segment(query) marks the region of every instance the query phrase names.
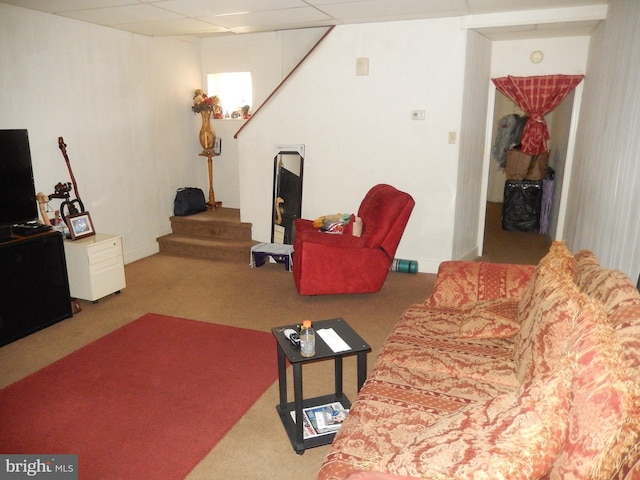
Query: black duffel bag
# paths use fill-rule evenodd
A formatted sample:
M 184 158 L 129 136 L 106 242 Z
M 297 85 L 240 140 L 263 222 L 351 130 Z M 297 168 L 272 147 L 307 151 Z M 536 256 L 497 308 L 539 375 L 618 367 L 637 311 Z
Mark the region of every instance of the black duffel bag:
M 174 216 L 187 216 L 207 210 L 204 192 L 201 189 L 192 187 L 185 187 L 177 190 L 176 196 L 174 202 Z

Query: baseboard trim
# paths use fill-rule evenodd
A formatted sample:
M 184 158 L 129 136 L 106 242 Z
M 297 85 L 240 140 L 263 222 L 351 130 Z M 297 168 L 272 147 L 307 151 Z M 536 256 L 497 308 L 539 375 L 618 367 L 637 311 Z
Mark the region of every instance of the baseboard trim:
M 458 259 L 464 261 L 472 261 L 476 259 L 476 258 L 480 256 L 478 252 L 478 247 L 476 246 L 471 250 Z
M 157 242 L 152 243 L 154 244 L 149 244 L 140 248 L 128 252 L 124 254 L 124 261 L 125 265 L 149 256 L 159 253 L 159 246 Z

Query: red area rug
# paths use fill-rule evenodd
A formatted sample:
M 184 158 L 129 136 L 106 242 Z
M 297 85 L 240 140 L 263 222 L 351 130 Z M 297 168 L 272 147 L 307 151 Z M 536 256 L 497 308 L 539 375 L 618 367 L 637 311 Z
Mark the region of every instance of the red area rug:
M 8 454 L 22 453 L 41 454 L 79 454 L 79 479 L 182 479 L 232 427 L 277 378 L 276 343 L 271 333 L 262 332 L 152 314 L 148 314 L 0 391 L 0 452 Z

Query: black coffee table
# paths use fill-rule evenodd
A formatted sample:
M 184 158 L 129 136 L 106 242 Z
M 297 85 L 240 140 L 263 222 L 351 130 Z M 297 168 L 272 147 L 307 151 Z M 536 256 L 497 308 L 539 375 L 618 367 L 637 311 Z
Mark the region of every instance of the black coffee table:
M 296 453 L 303 454 L 305 449 L 328 444 L 333 441 L 335 433 L 327 433 L 304 439 L 303 421 L 294 421 L 291 412 L 295 412 L 295 419 L 303 419 L 303 409 L 336 402 L 340 402 L 345 409 L 350 409 L 351 403 L 343 392 L 343 357 L 357 355 L 357 389 L 360 390 L 366 379 L 367 373 L 367 353 L 371 351 L 371 347 L 341 318 L 327 320 L 313 321 L 313 327 L 316 332 L 316 354 L 312 357 L 302 357 L 299 347 L 295 347 L 284 335 L 283 331 L 288 328 L 298 329 L 298 325 L 289 325 L 272 328 L 272 332 L 277 341 L 279 392 L 280 402 L 276 409 Z M 303 399 L 302 365 L 306 363 L 326 360 L 334 358 L 335 368 L 335 390 L 333 394 L 307 399 Z M 331 328 L 349 345 L 350 349 L 335 353 L 318 334 L 319 329 Z M 287 402 L 287 389 L 286 359 L 291 363 L 293 371 L 294 402 Z

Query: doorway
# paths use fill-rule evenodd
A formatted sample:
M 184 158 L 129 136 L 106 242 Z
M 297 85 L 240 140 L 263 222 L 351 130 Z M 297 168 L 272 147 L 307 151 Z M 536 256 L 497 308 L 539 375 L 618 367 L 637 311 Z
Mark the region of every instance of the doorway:
M 553 191 L 548 219 L 548 231 L 543 235 L 537 232 L 501 232 L 501 215 L 501 208 L 503 204 L 506 175 L 500 164 L 493 154 L 494 143 L 503 117 L 514 113 L 520 115 L 524 114 L 513 102 L 492 86 L 488 101 L 493 103 L 492 115 L 486 124 L 491 128 L 490 143 L 485 152 L 486 178 L 485 203 L 487 208 L 481 222 L 481 246 L 482 258 L 489 257 L 493 258 L 506 257 L 517 260 L 519 258 L 528 259 L 527 249 L 547 249 L 552 240 L 561 240 L 563 236 L 566 206 L 577 124 L 582 88 L 582 82 L 545 118 L 549 131 L 549 166 L 554 170 Z M 536 258 L 539 254 L 533 254 L 532 258 Z

